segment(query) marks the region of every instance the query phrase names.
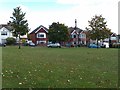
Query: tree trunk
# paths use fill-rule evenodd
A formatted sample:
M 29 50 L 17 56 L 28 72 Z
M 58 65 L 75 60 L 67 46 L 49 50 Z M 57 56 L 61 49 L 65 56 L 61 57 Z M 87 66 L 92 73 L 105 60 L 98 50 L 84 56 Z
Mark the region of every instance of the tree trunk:
M 18 49 L 22 48 L 20 46 L 20 33 L 19 36 L 19 48 Z
M 97 50 L 98 48 L 98 38 L 97 40 Z

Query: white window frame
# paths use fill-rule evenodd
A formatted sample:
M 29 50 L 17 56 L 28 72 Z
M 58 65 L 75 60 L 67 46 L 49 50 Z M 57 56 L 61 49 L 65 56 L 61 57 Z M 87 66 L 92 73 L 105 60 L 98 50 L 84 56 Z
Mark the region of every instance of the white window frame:
M 44 33 L 38 33 L 37 36 L 37 38 L 46 38 L 46 34 Z M 44 35 L 44 37 L 39 37 L 39 35 Z
M 38 39 L 37 44 L 42 44 L 43 41 L 43 44 L 46 44 L 46 41 L 44 40 L 39 40 Z
M 7 37 L 7 31 L 1 31 L 1 35 L 6 35 Z

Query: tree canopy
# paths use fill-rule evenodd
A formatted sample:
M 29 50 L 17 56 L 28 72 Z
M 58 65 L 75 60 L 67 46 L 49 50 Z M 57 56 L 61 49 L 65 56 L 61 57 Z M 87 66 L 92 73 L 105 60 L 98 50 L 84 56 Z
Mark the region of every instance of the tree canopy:
M 88 21 L 89 25 L 89 28 L 86 28 L 88 31 L 91 39 L 96 40 L 97 39 L 98 40 L 102 39 L 109 38 L 110 33 L 111 35 L 111 31 L 109 28 L 108 29 L 106 24 L 108 23 L 104 20 L 106 19 L 102 17 L 102 15 L 97 16 L 96 14 L 92 19 L 91 21 Z
M 12 20 L 13 21 L 9 21 L 9 24 L 13 27 L 12 31 L 14 36 L 17 37 L 18 37 L 18 34 L 23 35 L 25 35 L 29 30 L 27 20 L 24 20 L 25 18 L 26 13 L 24 13 L 22 12 L 20 7 L 16 7 L 15 9 L 14 7 L 14 10 L 12 14 L 14 16 L 10 17 Z
M 60 24 L 58 21 L 57 23 L 53 22 L 52 25 L 49 26 L 49 41 L 56 42 L 63 42 L 68 40 L 69 38 L 69 36 L 68 27 L 63 24 Z

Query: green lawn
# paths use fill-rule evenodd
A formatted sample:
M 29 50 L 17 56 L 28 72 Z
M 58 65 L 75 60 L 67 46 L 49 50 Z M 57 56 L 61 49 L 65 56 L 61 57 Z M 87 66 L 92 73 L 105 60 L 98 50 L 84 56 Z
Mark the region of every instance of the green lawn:
M 7 46 L 2 48 L 2 71 L 3 69 L 2 78 L 2 84 L 3 88 L 29 88 L 27 87 L 36 88 L 98 88 L 100 87 L 113 88 L 117 87 L 118 79 L 118 50 L 116 49 L 100 49 L 80 48 L 45 48 L 37 47 L 33 48 L 29 47 L 22 47 L 19 51 L 18 47 L 14 46 L 15 47 L 11 46 L 12 47 Z

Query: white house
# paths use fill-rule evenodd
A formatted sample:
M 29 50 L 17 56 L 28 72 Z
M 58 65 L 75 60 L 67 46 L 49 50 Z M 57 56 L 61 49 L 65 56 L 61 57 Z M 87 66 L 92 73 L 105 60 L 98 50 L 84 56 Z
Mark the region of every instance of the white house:
M 14 37 L 13 36 L 11 32 L 10 33 L 11 27 L 6 24 L 1 24 L 0 27 L 0 44 L 2 44 L 6 43 L 6 38 L 10 37 Z

